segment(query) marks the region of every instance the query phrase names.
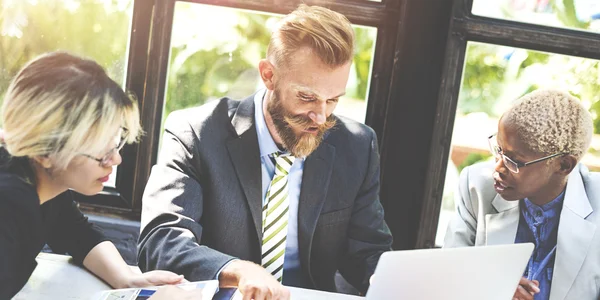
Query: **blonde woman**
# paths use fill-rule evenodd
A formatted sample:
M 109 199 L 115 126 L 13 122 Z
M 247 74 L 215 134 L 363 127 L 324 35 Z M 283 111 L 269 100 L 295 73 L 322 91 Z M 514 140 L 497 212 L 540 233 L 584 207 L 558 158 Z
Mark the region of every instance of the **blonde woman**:
M 35 257 L 46 243 L 55 251 L 70 253 L 76 263 L 80 264 L 115 288 L 119 288 L 180 283 L 184 278 L 168 271 L 155 271 L 142 274 L 135 273 L 123 260 L 115 247 L 78 209 L 71 197 L 69 189 L 89 196 L 101 191 L 114 166 L 121 162 L 119 151 L 124 144 L 135 142 L 140 135 L 139 115 L 136 101 L 126 95 L 116 82 L 110 79 L 97 63 L 64 53 L 57 52 L 44 55 L 28 63 L 13 80 L 5 96 L 2 111 L 4 130 L 0 137 L 0 299 L 10 299 L 25 285 L 36 266 Z M 152 299 L 169 298 L 191 297 L 192 293 L 171 287 L 156 294 Z
M 455 247 L 521 243 L 532 242 L 535 247 L 513 299 L 528 300 L 600 300 L 600 236 L 597 231 L 600 226 L 600 173 L 591 172 L 580 162 L 590 145 L 593 132 L 593 122 L 590 114 L 578 99 L 566 92 L 551 90 L 537 90 L 519 99 L 500 119 L 497 133 L 489 137 L 490 150 L 495 158 L 495 163 L 488 162 L 472 165 L 461 172 L 455 219 L 449 225 L 444 247 Z

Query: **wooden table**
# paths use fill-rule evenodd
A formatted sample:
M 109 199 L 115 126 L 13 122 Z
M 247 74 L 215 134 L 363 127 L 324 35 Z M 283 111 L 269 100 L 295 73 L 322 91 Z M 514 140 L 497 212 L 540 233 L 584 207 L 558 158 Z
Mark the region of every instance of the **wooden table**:
M 12 299 L 17 300 L 45 300 L 49 299 L 80 300 L 88 300 L 94 293 L 111 288 L 102 281 L 82 268 L 73 264 L 69 256 L 43 253 L 40 253 L 37 258 L 38 265 L 25 287 Z M 293 300 L 352 300 L 365 299 L 360 297 L 289 287 Z

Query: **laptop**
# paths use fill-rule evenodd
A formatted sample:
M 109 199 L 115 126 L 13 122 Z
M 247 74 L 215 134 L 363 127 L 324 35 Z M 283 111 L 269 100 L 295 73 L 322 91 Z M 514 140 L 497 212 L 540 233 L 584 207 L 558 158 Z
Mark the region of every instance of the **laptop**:
M 532 243 L 491 246 L 484 246 L 457 248 L 431 249 L 387 252 L 382 255 L 375 270 L 373 281 L 366 295 L 366 300 L 385 300 L 389 299 L 408 300 L 416 299 L 431 300 L 482 300 L 511 300 L 521 278 L 534 248 Z

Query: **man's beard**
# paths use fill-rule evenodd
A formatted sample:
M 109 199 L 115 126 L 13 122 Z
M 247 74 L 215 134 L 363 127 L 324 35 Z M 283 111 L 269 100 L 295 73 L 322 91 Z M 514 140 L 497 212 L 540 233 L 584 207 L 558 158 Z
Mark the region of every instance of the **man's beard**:
M 330 129 L 335 126 L 336 122 L 334 115 L 327 117 L 325 124 L 319 125 L 312 121 L 309 117 L 300 115 L 294 115 L 285 110 L 281 103 L 280 94 L 276 89 L 267 105 L 267 109 L 273 121 L 276 130 L 282 141 L 284 147 L 295 157 L 306 157 L 316 150 L 322 141 L 325 133 Z M 302 130 L 311 127 L 317 127 L 317 131 L 316 135 L 311 133 L 303 133 L 296 135 L 293 130 L 293 126 Z

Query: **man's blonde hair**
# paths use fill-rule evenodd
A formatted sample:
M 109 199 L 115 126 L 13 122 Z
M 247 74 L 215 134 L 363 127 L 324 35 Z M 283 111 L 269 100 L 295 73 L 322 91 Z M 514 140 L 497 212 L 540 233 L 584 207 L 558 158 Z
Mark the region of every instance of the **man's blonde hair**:
M 117 83 L 112 80 L 96 62 L 78 57 L 62 52 L 53 52 L 41 56 L 28 63 L 16 76 L 11 83 L 5 96 L 2 111 L 4 131 L 4 140 L 3 145 L 12 157 L 22 157 L 49 156 L 54 158 L 56 168 L 64 169 L 76 155 L 84 154 L 101 156 L 107 150 L 121 126 L 129 131 L 127 142 L 131 143 L 137 140 L 142 131 L 140 126 L 137 102 L 132 96 L 126 94 Z
M 309 47 L 321 60 L 325 64 L 332 67 L 339 67 L 351 61 L 353 56 L 354 48 L 354 32 L 349 21 L 344 15 L 319 6 L 308 6 L 302 3 L 297 9 L 283 18 L 279 23 L 276 29 L 273 31 L 267 51 L 267 59 L 276 66 L 286 66 L 294 52 L 302 47 Z
M 579 160 L 587 151 L 591 143 L 593 132 L 593 123 L 591 115 L 584 107 L 579 99 L 564 91 L 545 89 L 541 89 L 530 93 L 522 97 L 504 113 L 502 118 L 517 129 L 518 138 L 524 142 L 529 149 L 538 153 L 549 155 L 557 153 L 567 153 L 573 155 Z

